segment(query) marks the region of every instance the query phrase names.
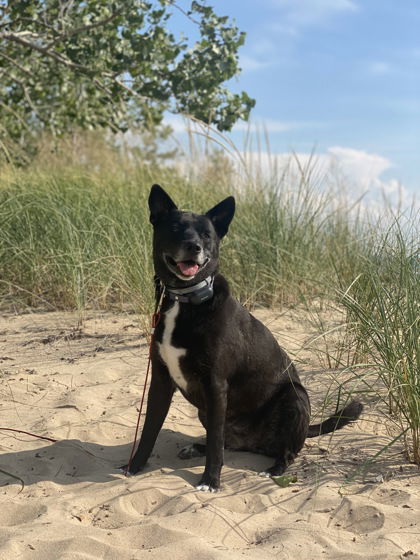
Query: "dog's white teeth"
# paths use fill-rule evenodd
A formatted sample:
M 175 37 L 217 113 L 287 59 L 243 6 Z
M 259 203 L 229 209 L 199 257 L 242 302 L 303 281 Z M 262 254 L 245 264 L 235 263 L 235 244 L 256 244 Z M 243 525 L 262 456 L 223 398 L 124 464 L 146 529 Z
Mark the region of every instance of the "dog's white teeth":
M 266 478 L 270 478 L 271 477 L 270 473 L 269 473 L 265 471 L 262 471 L 258 473 L 258 476 Z

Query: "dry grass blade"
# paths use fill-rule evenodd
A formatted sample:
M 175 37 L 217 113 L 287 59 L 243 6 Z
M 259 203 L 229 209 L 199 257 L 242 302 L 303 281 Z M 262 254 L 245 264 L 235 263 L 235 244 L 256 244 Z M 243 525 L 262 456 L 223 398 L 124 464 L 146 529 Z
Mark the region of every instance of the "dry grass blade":
M 21 486 L 21 488 L 19 492 L 20 493 L 22 492 L 25 486 L 23 479 L 16 475 L 0 468 L 0 472 L 20 482 Z

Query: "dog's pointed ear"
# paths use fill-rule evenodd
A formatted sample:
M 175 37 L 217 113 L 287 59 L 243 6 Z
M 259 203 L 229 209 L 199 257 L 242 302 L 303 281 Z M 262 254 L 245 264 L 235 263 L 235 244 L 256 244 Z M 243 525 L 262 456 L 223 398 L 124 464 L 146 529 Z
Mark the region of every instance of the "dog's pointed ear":
M 170 211 L 177 208 L 177 207 L 170 197 L 160 185 L 154 184 L 151 189 L 148 201 L 149 205 L 150 213 L 150 221 L 154 226 L 158 221 L 159 219 L 165 215 Z
M 206 215 L 211 220 L 216 231 L 219 237 L 222 238 L 228 231 L 229 226 L 233 218 L 235 211 L 235 200 L 233 196 L 230 196 L 225 199 L 219 203 L 207 212 Z

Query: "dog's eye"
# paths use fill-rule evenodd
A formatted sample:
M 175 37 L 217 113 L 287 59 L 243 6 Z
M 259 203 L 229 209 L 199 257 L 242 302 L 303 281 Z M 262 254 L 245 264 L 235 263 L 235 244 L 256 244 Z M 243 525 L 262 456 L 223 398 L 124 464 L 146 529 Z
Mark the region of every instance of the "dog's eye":
M 203 233 L 203 237 L 207 239 L 208 239 L 212 236 L 211 235 L 209 231 L 204 231 Z

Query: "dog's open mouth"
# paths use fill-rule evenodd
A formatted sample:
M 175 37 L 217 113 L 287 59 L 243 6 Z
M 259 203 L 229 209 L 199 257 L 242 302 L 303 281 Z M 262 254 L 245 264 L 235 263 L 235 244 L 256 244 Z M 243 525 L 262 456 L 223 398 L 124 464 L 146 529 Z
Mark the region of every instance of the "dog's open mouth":
M 166 261 L 169 266 L 176 274 L 185 278 L 193 278 L 199 271 L 202 268 L 208 263 L 210 259 L 206 258 L 204 262 L 201 264 L 193 260 L 176 261 L 170 256 L 166 255 L 165 257 Z

